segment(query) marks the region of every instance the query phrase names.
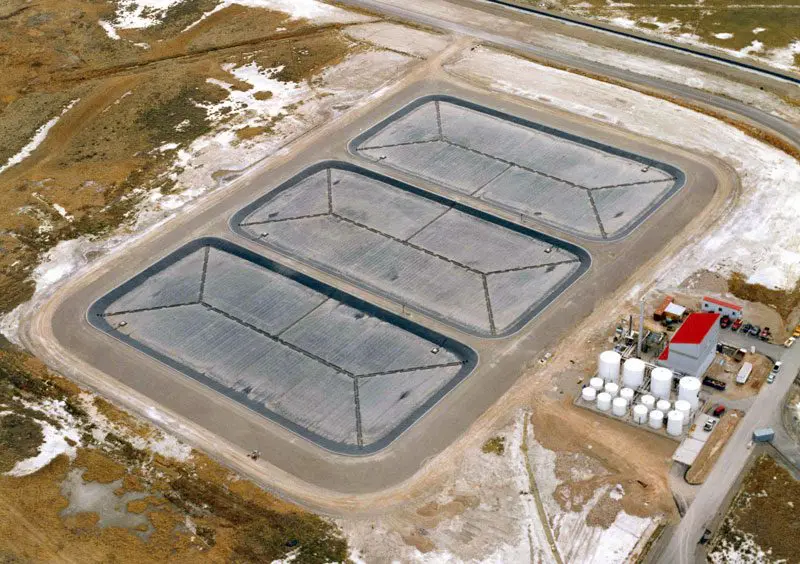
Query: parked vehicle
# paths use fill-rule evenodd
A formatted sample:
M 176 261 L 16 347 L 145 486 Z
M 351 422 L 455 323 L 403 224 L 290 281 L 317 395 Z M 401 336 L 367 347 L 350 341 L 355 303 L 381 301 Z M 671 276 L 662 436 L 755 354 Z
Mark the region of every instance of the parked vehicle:
M 705 432 L 709 432 L 713 431 L 714 428 L 718 421 L 718 419 L 712 417 L 712 418 L 707 419 L 704 425 L 703 429 Z
M 787 348 L 789 348 L 795 343 L 796 339 L 795 337 L 790 337 L 784 342 L 784 346 Z
M 796 338 L 800 338 L 800 324 L 798 324 L 795 328 L 792 336 Z
M 725 329 L 726 328 L 730 325 L 731 321 L 730 317 L 726 315 L 720 318 L 720 324 L 721 328 Z
M 759 335 L 761 331 L 761 327 L 757 325 L 753 325 L 750 330 L 749 334 L 756 337 L 759 336 Z
M 740 328 L 741 328 L 743 323 L 741 318 L 737 318 L 733 323 L 731 327 L 731 331 L 738 332 Z
M 707 375 L 703 380 L 703 384 L 712 388 L 722 391 L 726 389 L 727 384 L 723 381 L 713 378 Z
M 770 333 L 770 329 L 766 326 L 760 333 L 759 338 L 763 341 L 767 341 L 769 340 L 771 335 Z
M 768 427 L 764 427 L 766 428 L 755 429 L 752 436 L 753 442 L 767 442 L 771 441 L 774 437 L 774 430 Z
M 724 405 L 717 405 L 713 412 L 714 416 L 719 418 L 720 417 L 725 413 L 726 409 Z
M 767 379 L 767 383 L 769 384 L 773 383 L 780 371 L 780 370 L 782 363 L 783 362 L 779 361 L 774 364 L 774 365 L 772 370 L 768 376 Z
M 752 324 L 746 322 L 742 328 L 742 333 L 745 334 L 749 334 L 749 333 L 752 328 Z
M 699 544 L 704 545 L 708 543 L 712 536 L 712 532 L 707 528 L 706 528 L 699 542 Z

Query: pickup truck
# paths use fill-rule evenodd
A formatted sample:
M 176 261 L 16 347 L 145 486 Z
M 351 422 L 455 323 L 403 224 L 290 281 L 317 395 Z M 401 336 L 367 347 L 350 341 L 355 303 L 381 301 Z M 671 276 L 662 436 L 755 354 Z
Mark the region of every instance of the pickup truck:
M 709 376 L 705 376 L 703 380 L 703 385 L 705 385 L 721 391 L 725 390 L 727 386 L 726 382 L 713 378 Z

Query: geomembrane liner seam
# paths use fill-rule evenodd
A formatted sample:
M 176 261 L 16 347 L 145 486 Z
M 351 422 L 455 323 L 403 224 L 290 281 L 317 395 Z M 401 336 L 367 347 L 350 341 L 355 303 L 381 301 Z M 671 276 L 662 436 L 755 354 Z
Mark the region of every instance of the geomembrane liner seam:
M 368 291 L 376 293 L 397 304 L 409 305 L 419 312 L 466 332 L 484 338 L 502 338 L 517 332 L 570 286 L 590 268 L 591 258 L 588 252 L 579 246 L 466 205 L 442 195 L 436 194 L 351 163 L 331 160 L 320 162 L 306 168 L 280 185 L 264 194 L 234 214 L 229 221 L 229 227 L 236 234 L 299 261 L 324 271 L 334 277 L 345 280 Z M 577 258 L 566 262 L 577 262 L 578 266 L 573 272 L 551 288 L 502 331 L 493 333 L 482 331 L 447 317 L 419 303 L 410 304 L 378 286 L 362 279 L 336 270 L 324 263 L 311 258 L 300 256 L 291 250 L 250 233 L 246 229 L 248 217 L 274 199 L 320 171 L 332 169 L 354 173 L 439 204 L 467 215 L 570 253 Z M 449 263 L 458 264 L 454 259 L 445 258 Z M 427 254 L 437 254 L 425 249 L 421 250 Z M 481 275 L 498 273 L 491 271 Z M 560 262 L 542 265 L 551 266 Z
M 363 150 L 370 150 L 374 147 L 360 147 L 363 143 L 425 104 L 444 102 L 457 106 L 525 128 L 531 129 L 602 153 L 616 156 L 654 168 L 668 174 L 671 178 L 593 187 L 589 188 L 531 168 L 532 173 L 578 187 L 590 194 L 592 190 L 674 181 L 673 186 L 658 197 L 632 219 L 626 227 L 611 236 L 607 236 L 604 225 L 590 196 L 601 238 L 582 231 L 574 229 L 567 225 L 525 213 L 526 220 L 541 222 L 585 239 L 607 242 L 613 242 L 625 238 L 685 185 L 686 177 L 684 172 L 678 167 L 587 138 L 448 95 L 428 95 L 416 99 L 358 135 L 348 143 L 348 151 L 358 158 L 437 183 L 421 174 L 362 154 Z M 516 214 L 524 214 L 519 208 L 493 200 L 481 199 L 488 205 Z M 429 143 L 444 141 L 449 144 L 483 155 L 480 151 L 459 144 L 443 138 L 424 142 Z M 492 182 L 488 182 L 470 193 L 443 185 L 445 189 L 470 196 L 479 192 Z M 492 155 L 484 155 L 498 162 L 511 162 Z M 524 166 L 513 162 L 510 166 L 526 170 Z M 415 145 L 423 142 L 408 142 L 396 145 Z M 437 108 L 437 120 L 441 119 Z M 442 125 L 437 121 L 440 132 Z
M 374 453 L 386 447 L 412 425 L 473 371 L 478 361 L 478 354 L 472 349 L 435 331 L 344 292 L 228 241 L 212 237 L 204 237 L 188 243 L 112 290 L 94 302 L 87 311 L 87 319 L 93 327 L 128 345 L 252 410 L 297 434 L 332 452 L 351 455 L 365 455 Z M 119 331 L 106 319 L 122 312 L 108 314 L 106 310 L 114 302 L 170 266 L 204 247 L 219 250 L 286 277 L 332 299 L 428 341 L 455 355 L 460 361 L 427 367 L 423 366 L 353 375 L 355 400 L 357 401 L 358 379 L 432 368 L 462 366 L 458 373 L 378 440 L 362 446 L 335 441 L 320 435 L 248 398 L 245 393 L 234 390 L 175 359 Z M 359 442 L 361 442 L 360 423 L 360 407 L 356 404 L 356 417 L 359 429 Z

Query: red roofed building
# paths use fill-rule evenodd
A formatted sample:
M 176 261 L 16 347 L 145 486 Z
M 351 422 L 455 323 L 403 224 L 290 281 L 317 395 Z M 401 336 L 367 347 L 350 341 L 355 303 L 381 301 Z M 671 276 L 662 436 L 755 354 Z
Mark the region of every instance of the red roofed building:
M 657 360 L 657 364 L 685 374 L 701 378 L 713 361 L 715 356 L 719 332 L 719 323 L 720 315 L 716 313 L 693 313 L 688 316 Z
M 702 298 L 701 309 L 705 312 L 717 313 L 723 316 L 727 316 L 734 320 L 742 317 L 742 306 L 737 304 L 708 296 Z

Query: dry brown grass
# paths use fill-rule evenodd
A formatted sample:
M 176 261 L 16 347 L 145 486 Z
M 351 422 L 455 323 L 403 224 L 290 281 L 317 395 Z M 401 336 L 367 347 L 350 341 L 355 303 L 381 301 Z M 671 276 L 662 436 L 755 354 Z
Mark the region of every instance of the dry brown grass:
M 41 364 L 20 353 L 1 351 L 0 356 L 0 403 L 18 411 L 20 422 L 43 416 L 12 405 L 15 396 L 35 402 L 50 398 L 64 401 L 83 432 L 83 442 L 73 462 L 63 455 L 29 477 L 15 478 L 0 475 L 0 557 L 14 561 L 48 562 L 58 558 L 78 562 L 109 562 L 118 560 L 141 562 L 250 562 L 275 560 L 299 549 L 298 562 L 344 561 L 347 554 L 346 543 L 334 525 L 270 494 L 246 480 L 240 478 L 197 450 L 186 463 L 134 448 L 121 436 L 97 442 L 89 435 L 92 423 L 88 414 L 80 410 L 82 389 L 42 370 Z M 138 530 L 98 527 L 98 514 L 91 511 L 64 518 L 60 515 L 69 502 L 61 493 L 61 484 L 71 469 L 84 469 L 83 480 L 108 484 L 122 479 L 122 485 L 113 492 L 118 497 L 131 490 L 146 493 L 147 497 L 129 504 L 128 510 L 145 515 L 155 530 L 145 543 L 137 535 Z M 151 437 L 159 431 L 106 403 L 96 402 L 104 415 L 125 429 Z M 41 432 L 22 445 L 19 431 L 10 442 L 3 435 L 4 457 L 12 443 L 26 447 L 15 450 L 12 462 L 35 455 L 41 440 Z M 195 530 L 187 528 L 187 517 Z
M 715 541 L 715 549 L 720 542 L 743 551 L 746 538 L 750 536 L 756 545 L 769 554 L 770 561 L 796 562 L 800 551 L 800 521 L 797 517 L 800 506 L 800 481 L 796 480 L 786 468 L 767 455 L 761 455 L 745 478 L 740 490 L 730 507 Z
M 741 299 L 753 302 L 758 302 L 771 307 L 778 311 L 783 319 L 787 321 L 791 314 L 800 304 L 800 282 L 798 282 L 792 290 L 779 290 L 768 288 L 760 284 L 756 284 L 748 283 L 745 276 L 738 272 L 732 274 L 728 281 L 730 292 Z
M 288 20 L 286 14 L 234 5 L 216 13 L 185 33 L 177 33 L 214 5 L 217 0 L 188 0 L 169 10 L 164 24 L 145 30 L 122 31 L 125 40 L 111 40 L 96 21 L 111 18 L 114 5 L 86 0 L 43 0 L 32 5 L 21 0 L 10 0 L 0 20 L 0 39 L 4 72 L 0 76 L 0 163 L 4 163 L 30 140 L 37 128 L 59 114 L 70 101 L 79 100 L 58 122 L 34 154 L 0 175 L 0 314 L 32 296 L 31 270 L 45 252 L 60 241 L 84 235 L 101 236 L 129 220 L 140 198 L 130 196 L 139 188 L 169 192 L 174 185 L 167 175 L 174 153 L 152 151 L 167 141 L 186 145 L 211 129 L 205 110 L 196 104 L 218 101 L 227 95 L 225 90 L 206 81 L 210 77 L 239 88 L 246 87 L 221 67 L 255 60 L 264 67 L 284 67 L 278 79 L 298 81 L 311 79 L 322 69 L 342 59 L 354 46 L 335 25 L 313 26 L 307 22 Z M 250 139 L 265 131 L 241 131 L 240 138 Z M 73 219 L 62 218 L 55 206 L 63 206 Z M 150 49 L 135 47 L 132 42 L 148 42 Z

